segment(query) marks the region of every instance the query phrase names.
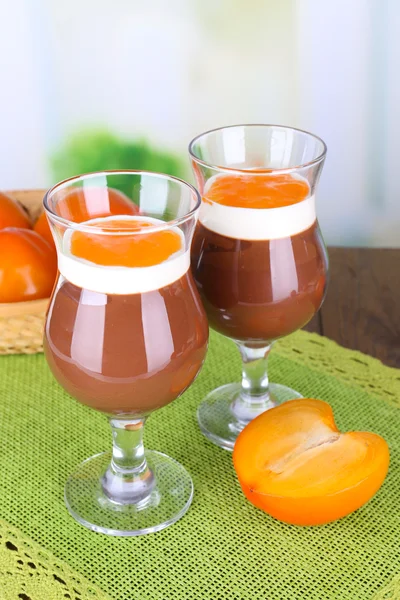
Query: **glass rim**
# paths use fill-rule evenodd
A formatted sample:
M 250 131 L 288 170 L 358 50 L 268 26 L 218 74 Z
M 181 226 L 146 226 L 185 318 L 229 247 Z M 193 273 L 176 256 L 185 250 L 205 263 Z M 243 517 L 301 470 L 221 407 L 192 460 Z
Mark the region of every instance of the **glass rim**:
M 256 123 L 245 123 L 223 126 L 208 130 L 194 137 L 190 142 L 188 146 L 188 150 L 189 154 L 196 163 L 205 167 L 223 172 L 239 174 L 251 173 L 252 175 L 279 174 L 288 174 L 303 168 L 307 168 L 324 161 L 327 151 L 327 146 L 321 137 L 302 129 L 284 125 Z M 291 131 L 304 134 L 319 141 L 322 146 L 322 152 L 315 158 L 310 161 L 296 165 L 292 167 L 279 168 L 241 169 L 217 165 L 205 161 L 198 157 L 194 151 L 195 144 L 202 138 L 217 132 L 228 129 L 241 128 L 260 128 L 269 129 L 274 128 Z
M 171 180 L 177 183 L 182 187 L 188 188 L 193 194 L 195 201 L 195 206 L 189 211 L 182 216 L 168 221 L 164 221 L 158 225 L 147 227 L 141 230 L 131 231 L 124 230 L 119 231 L 114 228 L 103 226 L 95 231 L 96 235 L 128 236 L 145 234 L 170 229 L 178 226 L 195 217 L 199 210 L 201 205 L 201 197 L 197 189 L 191 184 L 180 178 L 170 175 L 144 170 L 116 169 L 118 170 L 107 170 L 90 172 L 70 177 L 59 182 L 48 189 L 43 198 L 43 207 L 51 220 L 70 229 L 82 231 L 93 234 L 93 226 L 82 223 L 77 223 L 56 214 L 49 205 L 50 198 L 59 190 L 68 188 L 72 183 L 80 181 L 89 180 L 99 176 L 118 175 L 145 175 L 157 179 Z M 117 217 L 125 215 L 114 215 Z M 85 189 L 76 187 L 75 189 Z

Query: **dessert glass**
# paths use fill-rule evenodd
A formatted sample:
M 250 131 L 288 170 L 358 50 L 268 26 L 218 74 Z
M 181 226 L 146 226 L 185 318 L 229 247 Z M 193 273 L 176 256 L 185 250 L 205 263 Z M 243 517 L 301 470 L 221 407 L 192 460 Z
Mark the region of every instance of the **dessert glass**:
M 205 357 L 208 337 L 208 323 L 190 269 L 190 247 L 200 204 L 198 192 L 190 185 L 176 178 L 148 172 L 117 171 L 84 175 L 61 182 L 46 193 L 44 205 L 57 248 L 59 275 L 51 298 L 45 326 L 44 348 L 49 367 L 60 384 L 74 399 L 107 415 L 112 431 L 112 452 L 102 453 L 85 460 L 69 478 L 65 488 L 65 499 L 68 510 L 75 519 L 90 529 L 107 534 L 129 536 L 158 531 L 179 519 L 189 508 L 194 493 L 191 477 L 180 463 L 162 453 L 143 449 L 143 428 L 147 417 L 182 394 L 197 376 Z
M 328 271 L 327 253 L 316 217 L 315 195 L 326 152 L 326 146 L 321 139 L 307 132 L 287 127 L 268 125 L 239 125 L 212 130 L 197 137 L 190 143 L 189 152 L 202 203 L 192 246 L 192 271 L 212 328 L 235 342 L 242 357 L 242 382 L 225 385 L 211 392 L 199 406 L 198 421 L 202 432 L 212 441 L 225 449 L 232 450 L 237 436 L 247 423 L 262 412 L 287 400 L 302 397 L 298 392 L 284 385 L 268 382 L 267 361 L 273 342 L 306 325 L 321 306 L 326 290 Z

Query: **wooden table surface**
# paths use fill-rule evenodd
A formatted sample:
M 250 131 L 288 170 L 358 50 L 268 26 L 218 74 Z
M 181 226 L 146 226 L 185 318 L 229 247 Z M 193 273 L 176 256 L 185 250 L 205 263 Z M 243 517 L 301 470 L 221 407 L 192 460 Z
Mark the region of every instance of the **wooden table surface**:
M 320 311 L 305 329 L 327 336 L 345 347 L 357 350 L 378 358 L 387 365 L 400 368 L 400 249 L 352 248 L 329 248 L 330 278 L 326 299 Z

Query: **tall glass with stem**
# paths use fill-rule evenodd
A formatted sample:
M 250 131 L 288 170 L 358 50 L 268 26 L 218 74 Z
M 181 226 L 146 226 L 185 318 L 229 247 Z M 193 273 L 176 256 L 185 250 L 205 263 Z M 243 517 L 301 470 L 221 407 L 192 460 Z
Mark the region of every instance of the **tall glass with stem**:
M 179 519 L 188 510 L 193 494 L 192 480 L 183 466 L 164 454 L 143 448 L 143 429 L 147 417 L 182 394 L 197 376 L 205 357 L 208 337 L 208 323 L 190 271 L 190 247 L 200 204 L 199 195 L 193 187 L 179 179 L 153 173 L 120 171 L 88 174 L 65 181 L 52 188 L 45 196 L 44 205 L 57 248 L 59 275 L 50 303 L 45 328 L 44 348 L 50 369 L 63 388 L 78 401 L 108 416 L 112 434 L 112 452 L 99 454 L 84 461 L 68 479 L 65 490 L 65 500 L 69 511 L 76 520 L 90 529 L 108 534 L 129 536 L 158 531 Z
M 192 269 L 211 327 L 234 341 L 242 357 L 242 382 L 225 385 L 211 392 L 198 408 L 198 422 L 203 433 L 212 441 L 225 449 L 232 450 L 237 436 L 247 423 L 262 412 L 287 400 L 300 397 L 300 393 L 284 385 L 269 382 L 267 368 L 268 355 L 274 342 L 304 326 L 320 308 L 326 290 L 328 269 L 327 254 L 316 217 L 315 195 L 326 152 L 326 146 L 321 139 L 307 132 L 287 127 L 268 125 L 237 125 L 213 130 L 198 136 L 190 143 L 189 151 L 202 203 L 192 248 Z

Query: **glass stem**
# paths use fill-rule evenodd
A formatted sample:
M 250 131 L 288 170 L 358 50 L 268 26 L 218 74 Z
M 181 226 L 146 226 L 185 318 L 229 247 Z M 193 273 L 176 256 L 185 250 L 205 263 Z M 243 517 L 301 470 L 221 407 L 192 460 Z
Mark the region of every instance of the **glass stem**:
M 242 373 L 241 392 L 235 399 L 232 404 L 232 410 L 238 420 L 246 424 L 254 418 L 266 410 L 274 406 L 269 393 L 269 383 L 267 369 L 267 363 L 272 344 L 260 347 L 243 343 L 236 342 L 242 358 Z
M 101 481 L 104 493 L 114 502 L 121 504 L 137 504 L 145 500 L 151 493 L 154 487 L 154 477 L 146 462 L 143 443 L 143 436 L 145 419 L 127 420 L 112 418 L 109 419 L 112 432 L 113 444 L 111 462 Z

